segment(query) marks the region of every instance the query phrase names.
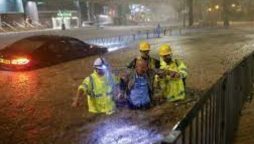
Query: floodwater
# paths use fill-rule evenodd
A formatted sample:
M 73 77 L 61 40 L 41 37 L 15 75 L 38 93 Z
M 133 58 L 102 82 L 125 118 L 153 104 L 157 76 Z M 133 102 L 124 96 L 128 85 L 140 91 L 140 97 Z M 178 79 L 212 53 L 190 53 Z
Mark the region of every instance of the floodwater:
M 187 112 L 195 102 L 177 104 L 173 103 L 159 103 L 151 109 L 144 111 L 135 111 L 122 107 L 114 114 L 110 116 L 100 115 L 95 115 L 88 113 L 84 107 L 74 108 L 71 107 L 72 99 L 76 92 L 78 86 L 87 75 L 92 72 L 92 64 L 96 56 L 89 57 L 53 66 L 32 71 L 22 72 L 18 72 L 0 71 L 0 144 L 27 144 L 50 143 L 68 144 L 72 143 L 93 144 L 95 143 L 104 144 L 108 143 L 113 144 L 138 144 L 142 143 L 147 144 L 161 140 L 170 130 Z M 221 76 L 225 71 L 229 69 L 243 58 L 254 50 L 254 30 L 231 29 L 223 30 L 204 32 L 179 36 L 167 36 L 160 39 L 150 40 L 152 47 L 152 56 L 158 57 L 157 52 L 159 44 L 164 43 L 170 43 L 173 48 L 174 56 L 183 59 L 187 64 L 189 68 L 189 76 L 187 82 L 188 89 L 195 92 L 204 91 L 211 87 Z M 132 44 L 130 47 L 112 52 L 104 55 L 112 65 L 114 71 L 116 72 L 123 67 L 134 57 L 138 55 L 138 51 Z

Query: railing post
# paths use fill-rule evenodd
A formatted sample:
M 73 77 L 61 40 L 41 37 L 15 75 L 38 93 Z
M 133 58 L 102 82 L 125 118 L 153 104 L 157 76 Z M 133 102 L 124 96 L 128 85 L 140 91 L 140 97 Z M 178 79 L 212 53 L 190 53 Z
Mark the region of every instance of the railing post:
M 174 130 L 170 132 L 168 136 L 164 137 L 166 138 L 160 143 L 163 144 L 176 144 L 177 139 L 180 137 L 181 133 L 181 132 L 177 130 Z
M 164 32 L 164 36 L 166 36 L 167 29 L 165 27 Z
M 134 42 L 136 39 L 136 35 L 135 34 L 132 35 L 133 37 Z
M 159 31 L 161 30 L 157 31 L 157 38 L 160 38 L 161 31 Z
M 149 39 L 149 31 L 147 31 L 146 34 L 146 38 Z
M 222 89 L 221 102 L 220 100 L 221 104 L 221 113 L 220 118 L 221 116 L 219 128 L 221 129 L 220 135 L 221 139 L 220 139 L 219 143 L 224 144 L 225 140 L 226 124 L 226 119 L 225 121 L 226 115 L 226 95 L 227 83 L 227 79 L 226 77 L 223 81 L 222 85 Z
M 121 36 L 119 34 L 118 38 L 118 42 L 122 41 L 121 40 Z

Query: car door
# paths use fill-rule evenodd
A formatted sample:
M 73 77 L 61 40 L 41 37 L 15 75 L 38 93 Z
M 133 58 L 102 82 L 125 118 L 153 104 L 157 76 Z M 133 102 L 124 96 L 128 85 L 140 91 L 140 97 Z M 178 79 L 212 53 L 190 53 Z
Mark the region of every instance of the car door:
M 57 49 L 56 52 L 56 57 L 59 59 L 63 60 L 63 61 L 71 59 L 73 54 L 70 46 L 67 40 L 61 40 L 59 41 L 58 41 L 56 45 Z
M 42 46 L 37 49 L 33 52 L 33 58 L 39 66 L 40 65 L 48 65 L 54 62 L 52 61 L 55 61 L 55 56 L 53 52 L 51 50 L 54 45 L 53 43 L 49 42 L 47 43 L 46 43 Z
M 47 50 L 47 59 L 53 63 L 58 63 L 66 60 L 68 58 L 65 55 L 65 51 L 64 53 L 65 47 L 67 47 L 68 46 L 65 40 L 57 40 L 59 41 L 55 41 L 50 43 L 49 42 L 46 48 Z
M 80 57 L 88 55 L 90 55 L 89 46 L 90 45 L 87 45 L 80 41 L 75 39 L 69 39 L 68 42 L 71 48 L 71 50 L 75 56 Z

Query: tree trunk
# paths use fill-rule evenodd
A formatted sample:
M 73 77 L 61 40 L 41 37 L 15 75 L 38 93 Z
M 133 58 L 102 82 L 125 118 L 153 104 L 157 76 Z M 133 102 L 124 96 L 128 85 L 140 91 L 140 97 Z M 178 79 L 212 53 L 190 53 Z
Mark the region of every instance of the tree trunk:
M 229 4 L 230 6 L 229 0 L 223 0 L 223 15 L 224 27 L 228 27 L 229 25 Z
M 193 10 L 193 0 L 188 0 L 189 14 L 189 26 L 192 26 L 194 21 Z
M 91 14 L 90 9 L 91 11 L 90 6 L 90 2 L 88 1 L 86 1 L 87 15 L 87 21 L 91 22 Z
M 79 21 L 78 26 L 81 27 L 82 21 L 81 9 L 80 5 L 80 1 L 78 0 L 75 1 L 76 4 L 78 15 L 79 20 L 78 23 Z

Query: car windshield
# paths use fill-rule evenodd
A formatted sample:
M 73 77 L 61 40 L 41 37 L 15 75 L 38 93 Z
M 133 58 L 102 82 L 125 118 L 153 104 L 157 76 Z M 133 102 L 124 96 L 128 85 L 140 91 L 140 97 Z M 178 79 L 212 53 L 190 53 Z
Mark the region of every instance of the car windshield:
M 46 41 L 42 40 L 34 40 L 24 39 L 19 41 L 18 41 L 14 43 L 9 46 L 8 47 L 9 50 L 15 51 L 30 52 L 31 52 L 43 45 Z

